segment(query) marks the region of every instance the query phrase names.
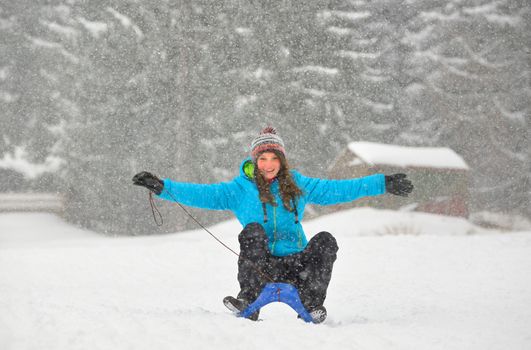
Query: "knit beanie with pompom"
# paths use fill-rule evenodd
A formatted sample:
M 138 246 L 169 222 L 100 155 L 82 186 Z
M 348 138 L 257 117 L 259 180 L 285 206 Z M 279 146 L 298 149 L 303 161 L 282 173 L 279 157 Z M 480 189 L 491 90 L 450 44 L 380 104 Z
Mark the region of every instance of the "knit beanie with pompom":
M 251 156 L 254 162 L 260 153 L 267 151 L 274 150 L 280 151 L 286 157 L 285 147 L 283 141 L 277 133 L 276 129 L 272 127 L 265 127 L 260 133 L 251 143 Z

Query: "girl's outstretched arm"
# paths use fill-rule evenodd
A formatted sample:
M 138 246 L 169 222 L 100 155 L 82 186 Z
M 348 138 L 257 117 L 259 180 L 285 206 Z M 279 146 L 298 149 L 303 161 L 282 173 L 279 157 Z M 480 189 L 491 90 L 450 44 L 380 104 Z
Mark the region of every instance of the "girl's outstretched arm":
M 232 210 L 238 207 L 239 201 L 238 199 L 242 197 L 241 193 L 243 189 L 235 181 L 212 184 L 201 184 L 182 182 L 177 182 L 167 178 L 163 180 L 164 187 L 159 197 L 166 200 L 178 202 L 185 205 L 206 209 L 221 210 Z
M 302 187 L 307 197 L 308 202 L 321 205 L 330 205 L 348 202 L 355 200 L 362 197 L 380 195 L 386 193 L 386 186 L 385 177 L 382 173 L 359 178 L 341 180 L 337 180 L 314 178 L 307 177 L 302 175 L 297 172 L 293 172 L 297 182 Z

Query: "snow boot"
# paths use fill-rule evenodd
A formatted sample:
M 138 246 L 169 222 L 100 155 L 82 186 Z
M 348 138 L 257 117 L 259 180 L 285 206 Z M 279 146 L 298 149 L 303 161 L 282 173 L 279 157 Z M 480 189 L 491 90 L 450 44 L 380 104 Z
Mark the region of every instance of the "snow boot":
M 321 323 L 325 320 L 327 316 L 327 312 L 325 307 L 323 306 L 319 306 L 311 310 L 309 313 L 312 318 L 314 323 L 317 324 Z
M 237 299 L 231 296 L 226 296 L 223 300 L 224 305 L 230 310 L 236 314 L 237 314 L 245 310 L 249 304 L 247 301 L 241 299 Z M 250 316 L 247 318 L 253 321 L 257 321 L 259 316 L 259 311 L 257 311 Z
M 323 306 L 319 306 L 315 308 L 310 312 L 309 313 L 312 318 L 312 322 L 316 324 L 321 323 L 325 320 L 327 316 L 327 312 L 325 307 Z M 302 318 L 299 314 L 297 317 L 298 319 L 302 319 Z

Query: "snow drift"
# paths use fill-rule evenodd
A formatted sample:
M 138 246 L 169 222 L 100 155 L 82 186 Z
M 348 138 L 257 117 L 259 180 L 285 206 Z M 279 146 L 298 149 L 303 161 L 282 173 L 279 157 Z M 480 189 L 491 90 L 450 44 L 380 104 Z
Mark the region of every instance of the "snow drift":
M 321 325 L 306 324 L 286 305 L 275 303 L 263 308 L 259 323 L 235 317 L 220 303 L 224 296 L 237 293 L 236 258 L 205 233 L 199 230 L 169 235 L 144 237 L 109 237 L 78 229 L 49 214 L 1 214 L 0 220 L 0 348 L 8 350 L 25 349 L 202 349 L 214 346 L 218 349 L 269 349 L 273 348 L 336 349 L 531 349 L 531 278 L 531 232 L 509 233 L 482 230 L 461 219 L 417 213 L 405 213 L 367 209 L 354 209 L 306 222 L 305 229 L 310 235 L 326 229 L 338 238 L 340 248 L 326 302 L 329 318 Z M 211 230 L 237 251 L 237 237 L 240 227 L 235 220 L 213 226 Z

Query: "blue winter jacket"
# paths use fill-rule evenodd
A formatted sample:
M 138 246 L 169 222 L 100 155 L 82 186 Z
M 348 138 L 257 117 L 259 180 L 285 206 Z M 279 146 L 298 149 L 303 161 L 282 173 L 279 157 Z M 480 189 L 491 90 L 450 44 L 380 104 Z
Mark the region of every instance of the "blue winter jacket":
M 243 161 L 240 170 L 240 175 L 229 182 L 213 184 L 201 184 L 177 182 L 164 178 L 164 188 L 159 197 L 171 201 L 176 201 L 185 205 L 207 209 L 232 211 L 243 226 L 255 222 L 262 224 L 269 238 L 269 249 L 274 256 L 284 256 L 300 252 L 307 246 L 307 240 L 304 231 L 300 222 L 296 222 L 295 213 L 289 211 L 283 206 L 279 193 L 279 186 L 276 180 L 271 184 L 271 191 L 278 205 L 274 206 L 268 203 L 266 207 L 268 221 L 265 222 L 264 214 L 257 187 L 253 179 L 245 174 L 244 167 L 247 162 L 252 162 L 249 158 Z M 375 196 L 385 193 L 385 179 L 383 174 L 377 174 L 360 178 L 343 180 L 332 180 L 307 177 L 292 169 L 293 178 L 303 193 L 296 203 L 299 221 L 303 219 L 305 206 L 309 204 L 330 205 L 352 201 L 364 196 Z

